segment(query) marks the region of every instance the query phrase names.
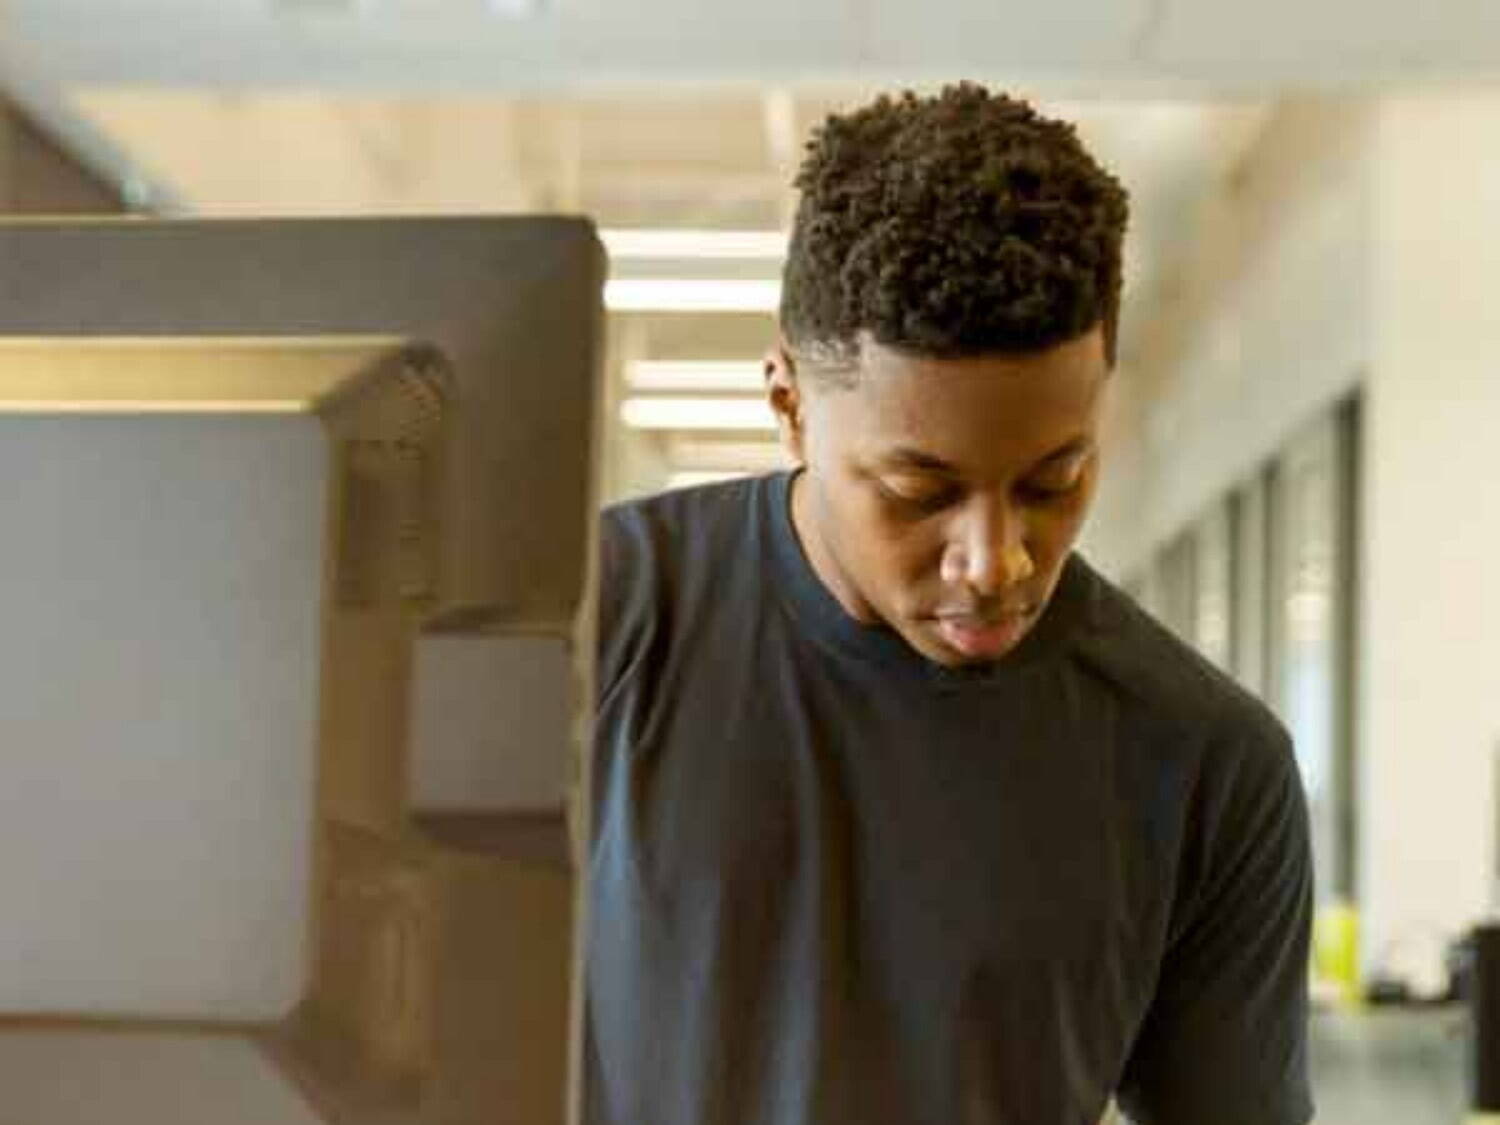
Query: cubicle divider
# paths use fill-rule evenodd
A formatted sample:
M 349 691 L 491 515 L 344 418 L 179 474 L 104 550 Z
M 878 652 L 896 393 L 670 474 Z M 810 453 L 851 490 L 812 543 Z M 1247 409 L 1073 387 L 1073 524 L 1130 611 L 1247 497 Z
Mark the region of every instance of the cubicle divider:
M 434 1124 L 563 1122 L 567 1114 L 572 1015 L 577 1008 L 575 839 L 565 806 L 564 779 L 581 776 L 579 749 L 587 733 L 591 615 L 585 591 L 594 502 L 594 436 L 602 315 L 603 255 L 588 223 L 564 218 L 209 222 L 37 222 L 0 225 L 0 398 L 25 411 L 310 411 L 324 424 L 328 462 L 316 729 L 307 733 L 314 781 L 305 980 L 293 1009 L 251 1024 L 208 1006 L 150 1013 L 42 1003 L 0 1017 L 11 1028 L 29 1018 L 250 1035 L 330 1120 Z M 418 701 L 422 647 L 509 645 L 497 662 L 469 666 L 463 700 L 429 683 Z M 511 668 L 525 660 L 530 694 L 496 692 L 505 716 L 485 696 L 484 667 Z M 453 728 L 464 722 L 508 724 L 491 739 Z M 517 782 L 508 786 L 506 764 L 486 756 L 516 754 Z M 192 683 L 160 706 L 192 707 Z M 418 713 L 438 700 L 466 718 Z M 102 548 L 95 565 L 107 585 L 112 560 Z M 441 660 L 423 675 L 444 676 Z

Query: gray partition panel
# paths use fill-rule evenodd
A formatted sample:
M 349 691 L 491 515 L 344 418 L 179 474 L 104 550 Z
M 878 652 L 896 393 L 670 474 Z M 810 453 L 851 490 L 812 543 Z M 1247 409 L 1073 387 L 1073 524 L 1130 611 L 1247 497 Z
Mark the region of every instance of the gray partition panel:
M 575 886 L 563 809 L 548 801 L 567 772 L 553 757 L 575 752 L 586 726 L 590 614 L 581 612 L 595 496 L 593 446 L 601 355 L 604 255 L 590 224 L 579 219 L 453 219 L 262 221 L 31 221 L 0 223 L 0 385 L 63 388 L 83 358 L 93 387 L 109 388 L 180 364 L 183 342 L 209 385 L 262 388 L 301 385 L 328 433 L 329 483 L 323 572 L 309 985 L 286 1023 L 258 1030 L 331 1119 L 452 1125 L 495 1121 L 562 1122 L 568 1111 L 569 1021 L 581 995 L 573 989 Z M 449 719 L 431 739 L 412 739 L 420 635 L 433 632 L 510 634 L 550 647 L 554 657 L 502 706 L 532 705 L 536 674 L 564 681 L 502 739 L 470 738 Z M 481 697 L 470 666 L 437 663 L 422 682 L 434 699 L 466 699 L 471 725 L 505 722 Z M 297 384 L 310 354 L 335 356 L 336 378 Z M 163 707 L 193 699 L 186 682 Z M 507 762 L 472 761 L 489 746 Z M 100 553 L 101 582 L 112 563 Z
M 591 465 L 590 434 L 602 315 L 603 253 L 589 222 L 563 218 L 443 218 L 418 220 L 28 221 L 0 224 L 0 337 L 281 337 L 396 336 L 438 350 L 452 374 L 458 402 L 446 457 L 437 613 L 544 626 L 566 626 L 576 605 L 583 573 Z

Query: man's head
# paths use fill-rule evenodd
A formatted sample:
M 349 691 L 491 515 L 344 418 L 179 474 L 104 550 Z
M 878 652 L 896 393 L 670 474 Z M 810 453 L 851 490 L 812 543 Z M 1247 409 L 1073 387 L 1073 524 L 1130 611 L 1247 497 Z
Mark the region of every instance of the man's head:
M 963 84 L 930 98 L 885 98 L 847 116 L 831 118 L 816 135 L 797 182 L 802 194 L 785 274 L 781 344 L 768 359 L 771 399 L 792 456 L 805 468 L 794 494 L 794 520 L 814 567 L 848 611 L 863 622 L 888 624 L 925 656 L 946 666 L 998 659 L 1018 643 L 1049 599 L 1086 514 L 1097 474 L 1097 428 L 1101 394 L 1115 354 L 1127 203 L 1124 191 L 1084 150 L 1070 125 L 1045 119 L 1023 103 Z

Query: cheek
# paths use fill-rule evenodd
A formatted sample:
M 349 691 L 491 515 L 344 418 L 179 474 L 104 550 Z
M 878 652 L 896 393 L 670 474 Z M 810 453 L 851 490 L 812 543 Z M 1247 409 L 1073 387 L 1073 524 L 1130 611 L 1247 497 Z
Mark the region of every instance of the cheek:
M 1032 512 L 1028 519 L 1027 540 L 1034 560 L 1043 571 L 1060 568 L 1071 551 L 1081 530 L 1092 499 L 1094 488 L 1092 479 L 1065 503 L 1060 503 Z
M 946 530 L 940 519 L 918 524 L 893 520 L 883 513 L 876 513 L 873 522 L 874 528 L 869 537 L 871 553 L 879 553 L 874 564 L 886 589 L 887 601 L 902 614 L 913 612 L 927 605 L 942 582 L 941 573 L 943 556 L 946 550 Z
M 940 520 L 917 523 L 893 516 L 879 496 L 859 480 L 851 479 L 844 483 L 842 495 L 835 506 L 846 563 L 888 587 L 906 588 L 927 581 L 937 574 L 943 550 L 943 533 Z

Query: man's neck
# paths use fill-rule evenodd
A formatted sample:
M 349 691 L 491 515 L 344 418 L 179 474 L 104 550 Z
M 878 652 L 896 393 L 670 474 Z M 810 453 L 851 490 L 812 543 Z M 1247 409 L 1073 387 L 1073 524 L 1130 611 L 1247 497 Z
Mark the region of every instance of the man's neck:
M 803 554 L 817 578 L 851 618 L 863 625 L 879 625 L 881 620 L 866 600 L 858 595 L 825 540 L 816 513 L 807 471 L 802 469 L 796 471 L 792 479 L 790 504 L 792 525 Z

